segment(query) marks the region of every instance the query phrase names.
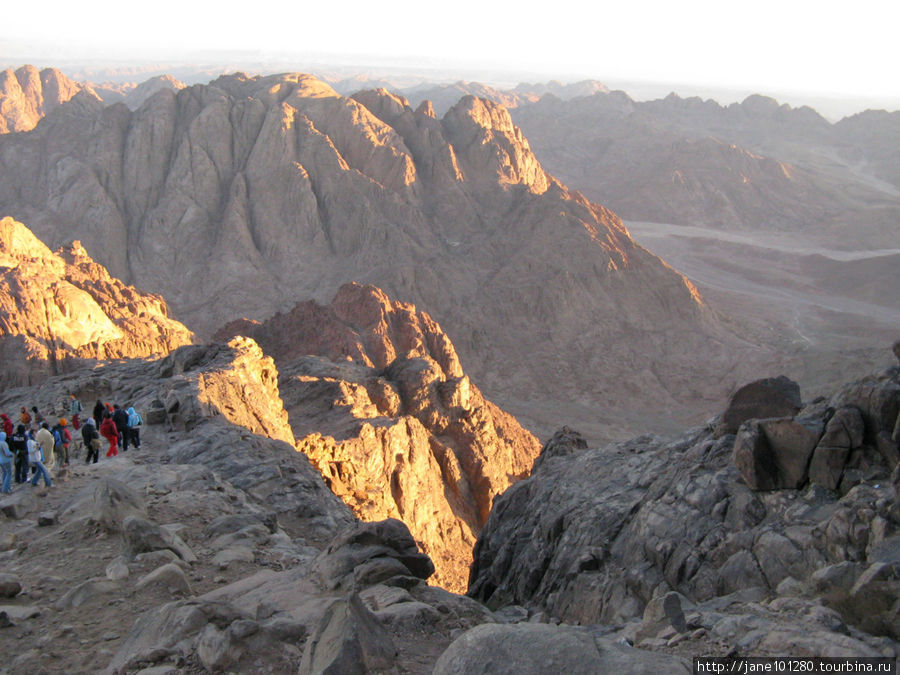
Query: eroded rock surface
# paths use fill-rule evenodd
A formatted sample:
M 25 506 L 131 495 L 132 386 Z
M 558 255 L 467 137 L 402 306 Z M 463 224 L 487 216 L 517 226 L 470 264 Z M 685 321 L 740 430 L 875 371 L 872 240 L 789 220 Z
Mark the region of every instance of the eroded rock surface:
M 112 277 L 105 268 L 93 261 L 77 241 L 52 253 L 26 226 L 10 218 L 1 218 L 0 223 L 0 326 L 4 335 L 0 339 L 0 351 L 5 365 L 0 381 L 4 385 L 32 384 L 49 375 L 63 372 L 82 359 L 109 359 L 163 355 L 178 347 L 193 342 L 193 333 L 171 316 L 165 301 L 159 296 L 143 292 Z
M 896 425 L 900 370 L 896 367 L 848 386 L 830 399 L 805 406 L 795 418 L 748 420 L 737 435 L 715 436 L 714 423 L 675 440 L 649 436 L 598 449 L 582 449 L 570 432 L 558 436 L 550 445 L 569 438 L 566 452 L 545 451 L 533 474 L 499 496 L 475 548 L 469 594 L 495 608 L 518 604 L 568 622 L 597 623 L 636 622 L 624 635 L 637 645 L 658 648 L 703 638 L 750 654 L 775 654 L 793 640 L 792 653 L 828 655 L 878 655 L 897 646 L 898 534 L 896 443 L 883 431 Z M 753 426 L 768 457 L 749 475 L 735 465 L 742 434 Z M 819 476 L 814 458 L 842 446 L 846 454 L 840 469 L 824 460 L 826 479 L 809 481 Z M 772 467 L 778 484 L 755 484 L 749 479 Z M 783 464 L 785 453 L 799 457 L 794 465 Z M 860 607 L 869 606 L 872 615 L 864 619 Z
M 15 70 L 7 69 L 0 72 L 0 134 L 32 130 L 44 116 L 81 92 L 85 96 L 99 101 L 98 96 L 89 85 L 74 82 L 56 68 L 47 68 L 40 70 L 29 64 Z
M 253 337 L 279 363 L 280 387 L 299 447 L 322 473 L 330 488 L 363 520 L 402 519 L 437 567 L 435 582 L 456 591 L 464 591 L 474 541 L 489 513 L 493 498 L 528 473 L 539 448 L 537 439 L 506 413 L 487 401 L 465 373 L 450 339 L 427 313 L 391 299 L 375 286 L 344 285 L 329 306 L 306 302 L 261 324 L 247 321 L 236 322 L 219 331 L 218 338 L 238 333 Z

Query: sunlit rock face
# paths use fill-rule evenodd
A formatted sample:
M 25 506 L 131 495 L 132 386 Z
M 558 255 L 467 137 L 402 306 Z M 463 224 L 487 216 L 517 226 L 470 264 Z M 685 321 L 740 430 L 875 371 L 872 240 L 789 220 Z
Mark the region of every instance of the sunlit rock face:
M 534 401 L 551 402 L 545 423 L 556 424 L 559 410 L 580 406 L 577 416 L 595 418 L 592 401 L 602 400 L 605 412 L 650 405 L 656 410 L 676 411 L 685 399 L 719 399 L 731 384 L 718 377 L 722 367 L 733 368 L 735 339 L 724 332 L 686 279 L 635 243 L 616 214 L 567 189 L 544 170 L 506 110 L 496 103 L 466 96 L 439 120 L 426 104 L 414 110 L 404 99 L 379 89 L 343 98 L 327 85 L 302 73 L 252 78 L 238 73 L 202 86 L 160 90 L 135 111 L 78 97 L 49 114 L 33 132 L 0 136 L 0 211 L 23 219 L 53 248 L 76 238 L 116 277 L 163 295 L 174 311 L 204 337 L 238 316 L 260 321 L 307 298 L 326 303 L 348 281 L 373 284 L 428 310 L 452 338 L 469 371 L 493 398 L 532 411 Z M 696 368 L 715 370 L 716 378 L 697 377 Z
M 0 346 L 5 368 L 0 379 L 4 384 L 30 384 L 50 374 L 61 372 L 80 359 L 105 359 L 162 355 L 179 346 L 191 343 L 193 335 L 184 325 L 169 316 L 168 309 L 162 297 L 145 293 L 110 276 L 106 269 L 93 261 L 78 241 L 53 253 L 26 226 L 10 218 L 2 218 L 0 222 Z
M 16 70 L 8 69 L 0 72 L 0 134 L 31 130 L 48 113 L 81 92 L 88 97 L 99 100 L 95 92 L 88 86 L 74 82 L 55 68 L 38 69 L 33 66 L 27 65 Z
M 237 333 L 251 337 L 278 363 L 280 391 L 298 446 L 321 472 L 330 488 L 363 520 L 375 521 L 391 517 L 403 520 L 437 568 L 433 582 L 458 591 L 465 589 L 474 540 L 488 516 L 493 498 L 527 474 L 539 450 L 539 442 L 512 417 L 489 402 L 464 373 L 454 347 L 439 325 L 426 313 L 409 304 L 393 301 L 377 287 L 351 284 L 343 286 L 329 306 L 306 302 L 265 322 L 235 321 L 215 336 L 221 340 Z

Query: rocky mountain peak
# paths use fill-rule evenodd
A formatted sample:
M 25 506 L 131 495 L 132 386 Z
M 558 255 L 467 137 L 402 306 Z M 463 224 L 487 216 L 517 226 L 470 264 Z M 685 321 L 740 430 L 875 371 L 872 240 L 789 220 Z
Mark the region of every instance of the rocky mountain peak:
M 492 499 L 528 472 L 539 448 L 538 440 L 509 415 L 486 400 L 464 372 L 451 341 L 431 317 L 410 304 L 391 300 L 385 292 L 375 286 L 352 283 L 342 286 L 328 307 L 309 301 L 264 322 L 238 321 L 225 326 L 215 337 L 221 341 L 235 334 L 252 337 L 278 364 L 280 390 L 299 449 L 306 453 L 325 477 L 327 484 L 364 521 L 393 517 L 402 519 L 436 564 L 436 582 L 459 591 L 465 587 L 472 545 L 490 510 Z
M 89 86 L 74 82 L 56 68 L 48 68 L 40 70 L 30 65 L 26 65 L 14 71 L 10 69 L 0 72 L 0 133 L 28 131 L 34 128 L 45 115 L 82 92 L 99 101 L 99 98 Z
M 489 100 L 468 95 L 464 97 L 445 114 L 442 125 L 457 154 L 463 158 L 478 182 L 492 179 L 502 185 L 522 184 L 536 194 L 543 194 L 555 180 L 545 173 L 520 129 L 514 125 L 507 109 L 501 105 Z
M 15 267 L 20 262 L 34 262 L 53 269 L 58 272 L 64 268 L 62 262 L 58 257 L 53 255 L 50 249 L 34 235 L 28 227 L 10 217 L 0 218 L 0 265 L 9 268 Z
M 184 325 L 170 317 L 165 301 L 159 296 L 145 293 L 110 276 L 106 269 L 92 260 L 78 241 L 53 253 L 24 225 L 8 217 L 0 220 L 0 324 L 3 328 L 0 346 L 4 359 L 4 384 L 28 384 L 72 367 L 79 359 L 98 359 L 163 355 L 176 347 L 193 342 L 193 334 Z

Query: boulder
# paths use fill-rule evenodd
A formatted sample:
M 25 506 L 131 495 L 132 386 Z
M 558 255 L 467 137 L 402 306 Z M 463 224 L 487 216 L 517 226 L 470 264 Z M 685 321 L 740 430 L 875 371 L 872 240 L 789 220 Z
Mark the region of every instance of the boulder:
M 717 436 L 736 433 L 742 424 L 751 419 L 760 419 L 778 417 L 793 417 L 801 408 L 800 388 L 797 383 L 782 375 L 776 378 L 768 378 L 755 381 L 741 387 L 731 397 L 717 429 Z
M 186 595 L 192 595 L 192 590 L 185 574 L 181 568 L 174 564 L 168 563 L 154 570 L 137 581 L 136 588 L 139 590 L 155 585 L 167 588 L 174 592 Z
M 0 501 L 0 511 L 6 518 L 20 520 L 29 514 L 35 508 L 35 497 L 30 490 L 20 489 Z
M 44 511 L 39 514 L 37 523 L 39 527 L 46 527 L 51 526 L 57 523 L 58 517 L 56 511 Z
M 894 639 L 900 638 L 900 563 L 876 562 L 864 570 L 853 586 L 846 601 L 839 607 L 850 622 L 868 632 L 878 635 L 884 635 Z
M 896 367 L 878 375 L 868 377 L 844 387 L 830 402 L 835 408 L 852 407 L 859 409 L 865 425 L 865 442 L 878 449 L 890 470 L 900 463 L 900 437 L 895 437 L 900 418 L 900 382 Z
M 103 478 L 94 490 L 92 508 L 92 514 L 93 520 L 106 530 L 113 532 L 121 531 L 124 520 L 130 516 L 137 516 L 146 517 L 146 508 L 143 498 L 134 490 L 124 483 L 113 478 Z
M 20 580 L 15 575 L 3 573 L 5 574 L 0 574 L 0 598 L 13 598 L 21 592 L 22 588 Z
M 331 675 L 364 675 L 371 672 L 387 671 L 393 667 L 397 653 L 391 636 L 365 606 L 358 595 L 354 594 L 345 599 L 335 601 L 325 612 L 315 631 L 307 641 L 299 671 L 300 675 L 316 674 Z
M 170 550 L 183 560 L 187 562 L 195 562 L 197 559 L 190 547 L 175 534 L 146 519 L 135 516 L 129 516 L 122 522 L 122 537 L 126 554 L 131 558 L 140 553 L 162 550 Z
M 121 584 L 103 577 L 89 580 L 77 585 L 64 594 L 56 603 L 56 609 L 61 610 L 79 607 L 92 600 L 96 600 L 98 596 L 115 593 L 121 589 Z
M 743 424 L 736 435 L 733 451 L 734 462 L 748 486 L 756 490 L 797 489 L 807 482 L 810 459 L 824 431 L 824 422 L 818 415 L 799 418 L 780 418 L 748 421 Z
M 343 588 L 357 588 L 361 590 L 395 576 L 411 576 L 425 580 L 434 572 L 434 567 L 429 557 L 419 552 L 416 543 L 405 524 L 395 518 L 373 523 L 358 523 L 339 534 L 316 560 L 314 565 L 323 583 L 330 589 Z
M 690 673 L 690 667 L 680 658 L 636 649 L 602 638 L 595 638 L 587 628 L 541 624 L 520 623 L 516 624 L 485 624 L 466 631 L 445 650 L 436 663 L 433 671 L 434 675 L 467 675 L 471 673 L 486 673 L 526 675 L 542 675 L 546 673 L 564 673 L 571 675 L 624 672 L 636 674 L 677 673 Z
M 838 488 L 850 451 L 861 446 L 864 438 L 865 426 L 862 416 L 858 409 L 853 407 L 845 407 L 837 410 L 829 421 L 821 438 L 815 448 L 809 468 L 809 480 L 834 491 Z
M 690 602 L 680 594 L 676 592 L 669 592 L 663 596 L 659 596 L 650 601 L 645 609 L 641 625 L 635 636 L 636 641 L 649 637 L 655 637 L 665 630 L 674 629 L 678 634 L 688 631 L 683 606 L 691 606 Z
M 586 441 L 579 432 L 573 430 L 568 427 L 563 427 L 555 433 L 551 439 L 542 447 L 539 455 L 535 460 L 532 469 L 532 474 L 538 469 L 543 462 L 553 457 L 566 456 L 587 448 L 588 446 Z
M 108 564 L 105 570 L 106 577 L 112 581 L 118 581 L 128 577 L 130 572 L 127 561 L 123 556 L 119 556 Z

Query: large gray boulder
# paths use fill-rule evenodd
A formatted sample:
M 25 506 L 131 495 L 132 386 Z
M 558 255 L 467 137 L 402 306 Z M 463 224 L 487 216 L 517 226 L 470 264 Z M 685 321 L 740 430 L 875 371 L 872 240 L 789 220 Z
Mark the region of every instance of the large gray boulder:
M 900 371 L 895 367 L 882 373 L 868 377 L 844 387 L 831 401 L 833 407 L 855 407 L 860 411 L 865 425 L 864 442 L 878 450 L 891 470 L 900 463 L 900 405 Z
M 819 415 L 793 418 L 782 418 L 748 421 L 743 424 L 736 435 L 734 446 L 734 462 L 748 486 L 755 490 L 796 489 L 807 483 L 810 459 L 824 431 L 824 421 Z
M 132 558 L 137 554 L 163 550 L 169 550 L 176 554 L 180 559 L 189 562 L 194 562 L 198 559 L 188 545 L 175 534 L 153 522 L 136 516 L 129 516 L 122 522 L 122 537 L 126 555 Z
M 832 490 L 837 489 L 843 474 L 843 470 L 851 451 L 861 446 L 864 440 L 865 426 L 861 413 L 854 407 L 845 407 L 836 411 L 828 423 L 823 434 L 816 447 L 809 466 L 809 480 Z
M 360 590 L 394 577 L 407 577 L 424 580 L 433 574 L 434 566 L 429 557 L 419 551 L 416 543 L 405 524 L 395 518 L 373 523 L 358 523 L 338 535 L 317 559 L 314 566 L 323 584 L 330 589 Z
M 92 516 L 93 520 L 108 531 L 117 532 L 121 531 L 123 522 L 130 516 L 146 517 L 147 513 L 145 503 L 141 495 L 124 483 L 113 478 L 106 477 L 101 479 L 94 491 L 92 505 Z
M 464 633 L 451 644 L 438 659 L 433 670 L 434 675 L 469 675 L 473 673 L 490 673 L 500 675 L 543 675 L 547 673 L 564 673 L 568 675 L 594 675 L 598 673 L 628 673 L 638 675 L 690 673 L 690 666 L 681 658 L 636 649 L 602 638 L 595 638 L 587 628 L 571 626 L 521 623 L 517 624 L 488 624 L 475 627 Z
M 717 435 L 735 434 L 741 425 L 748 420 L 781 417 L 792 417 L 800 411 L 802 404 L 799 385 L 783 375 L 776 378 L 768 378 L 755 381 L 740 387 L 731 397 L 717 429 Z
M 325 612 L 317 628 L 307 641 L 299 671 L 300 675 L 364 675 L 368 673 L 388 671 L 394 664 L 397 652 L 391 636 L 355 593 L 347 598 L 335 601 Z

